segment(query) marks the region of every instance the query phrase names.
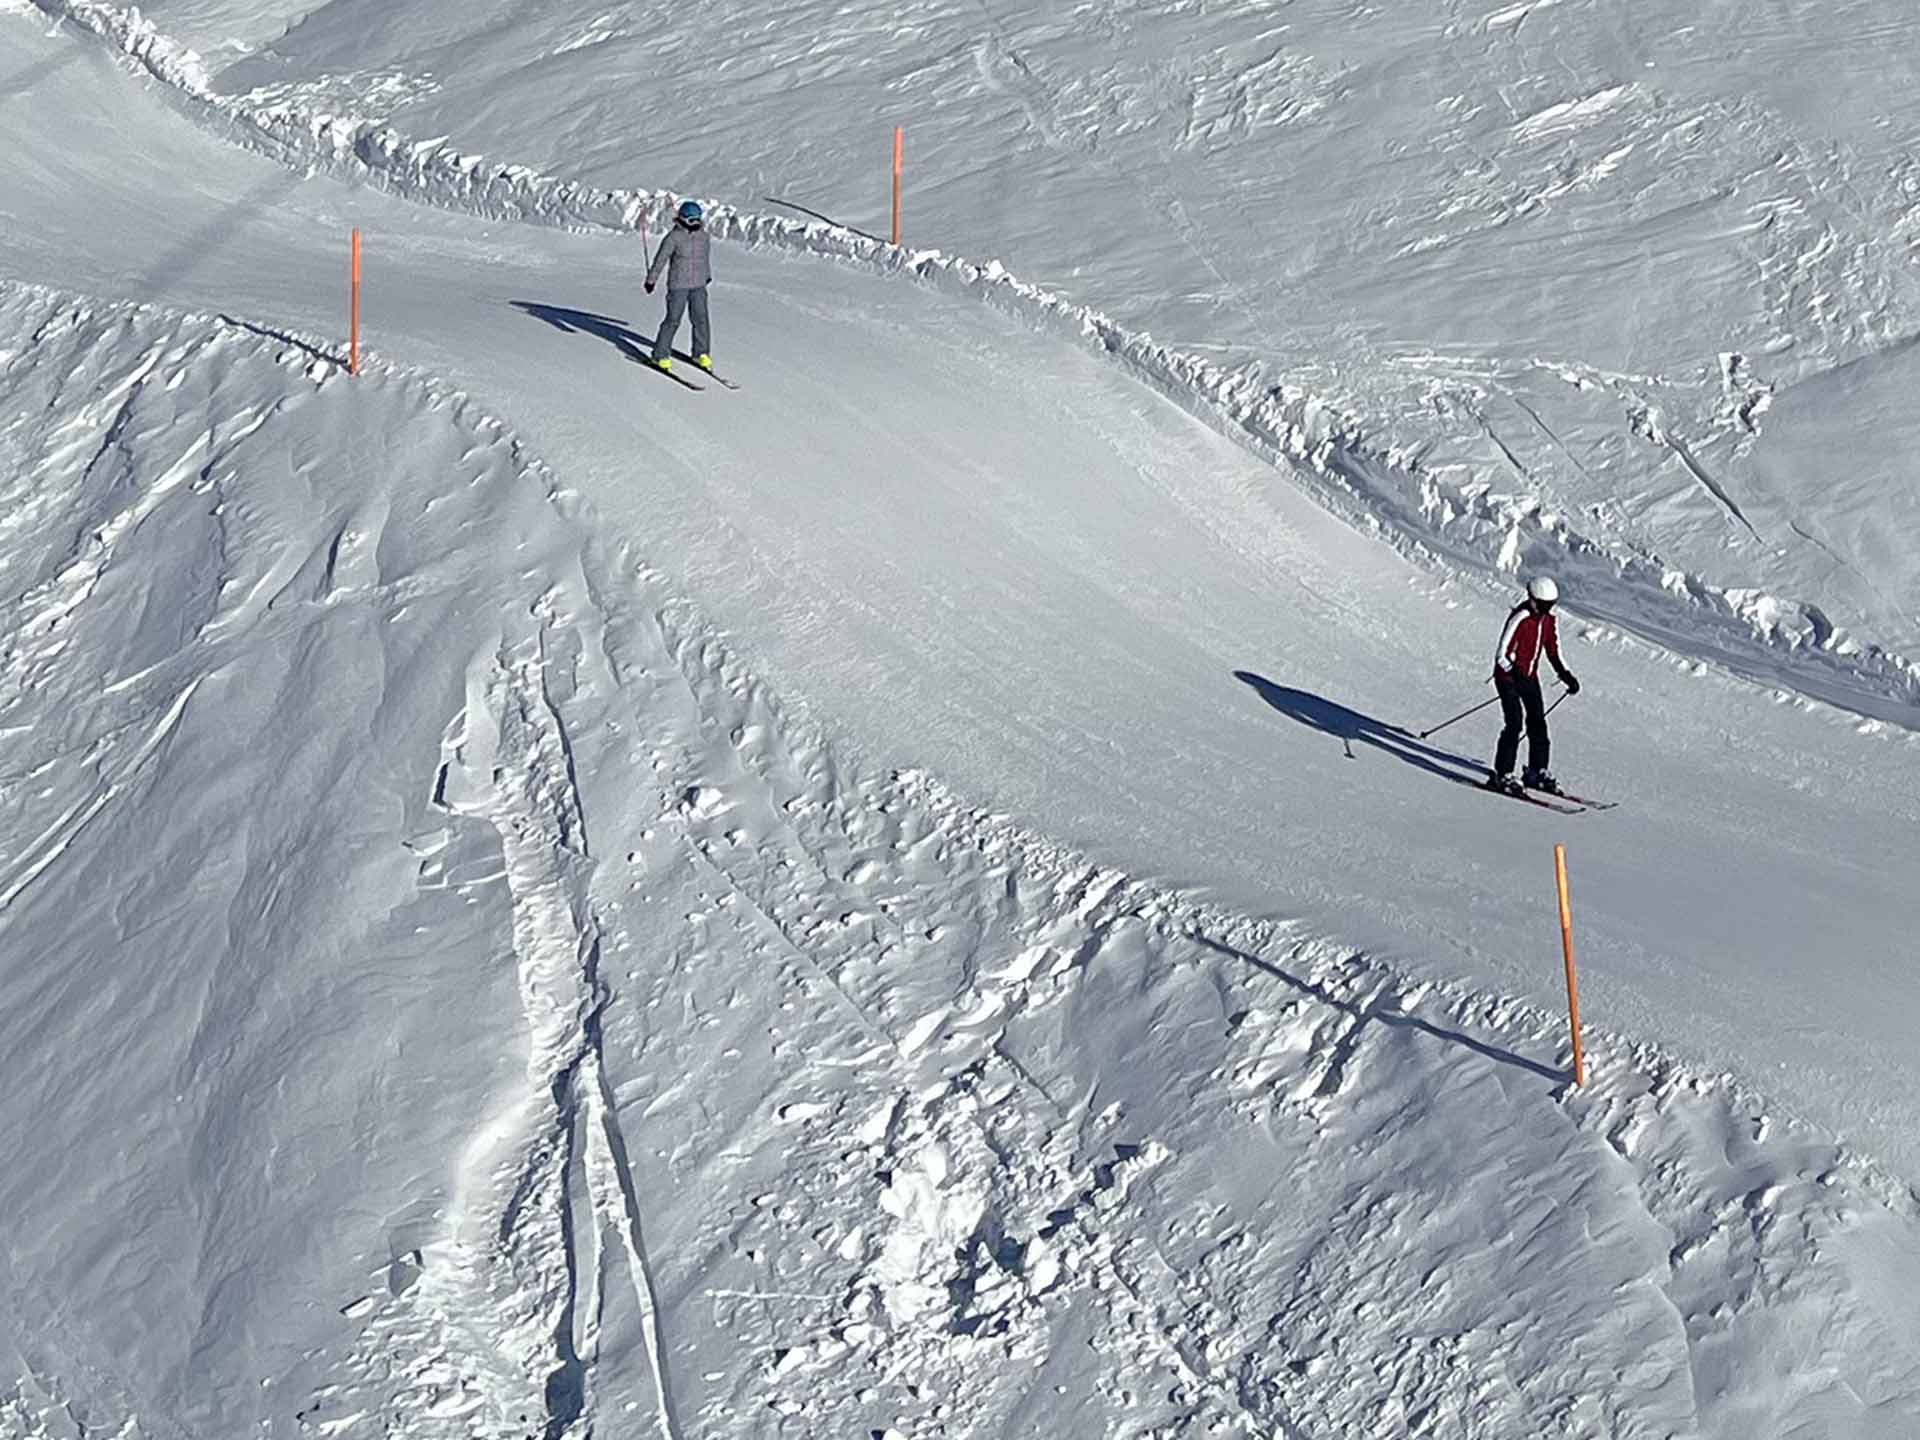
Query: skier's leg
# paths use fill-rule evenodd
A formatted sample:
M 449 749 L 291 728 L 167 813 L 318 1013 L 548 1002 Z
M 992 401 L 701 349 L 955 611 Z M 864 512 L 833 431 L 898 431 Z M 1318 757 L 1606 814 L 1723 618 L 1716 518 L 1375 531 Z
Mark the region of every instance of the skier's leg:
M 655 339 L 652 357 L 656 363 L 670 356 L 672 343 L 687 309 L 689 292 L 685 289 L 668 289 L 666 313 Z
M 1517 755 L 1519 740 L 1524 721 L 1522 703 L 1513 681 L 1504 675 L 1498 675 L 1495 682 L 1503 714 L 1503 726 L 1497 745 L 1493 771 L 1498 775 L 1511 775 Z
M 1529 753 L 1528 770 L 1538 774 L 1549 773 L 1550 743 L 1541 684 L 1537 677 L 1524 677 L 1520 682 L 1521 698 L 1524 704 Z
M 711 342 L 707 287 L 700 286 L 688 291 L 689 308 L 692 324 L 693 353 L 696 357 L 709 355 L 711 351 Z

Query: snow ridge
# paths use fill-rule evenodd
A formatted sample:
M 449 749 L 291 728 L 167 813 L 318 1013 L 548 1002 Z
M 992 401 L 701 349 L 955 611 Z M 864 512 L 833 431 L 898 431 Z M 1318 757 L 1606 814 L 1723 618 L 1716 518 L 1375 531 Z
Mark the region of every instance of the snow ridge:
M 1232 372 L 1130 330 L 1100 312 L 1018 279 L 996 261 L 982 264 L 928 250 L 904 249 L 832 225 L 802 222 L 713 205 L 710 224 L 723 239 L 850 262 L 978 297 L 1113 359 L 1202 420 L 1291 471 L 1330 509 L 1424 563 L 1444 562 L 1491 588 L 1499 576 L 1550 567 L 1572 585 L 1582 612 L 1680 653 L 1704 658 L 1764 685 L 1786 686 L 1823 701 L 1910 728 L 1920 727 L 1920 664 L 1852 635 L 1816 607 L 1750 589 L 1723 588 L 1621 541 L 1593 541 L 1531 494 L 1502 494 L 1486 483 L 1456 483 L 1422 469 L 1418 455 L 1371 443 L 1365 423 L 1295 383 L 1270 384 L 1256 367 Z M 136 10 L 96 0 L 33 0 L 47 14 L 71 19 L 114 45 L 136 64 L 204 106 L 243 142 L 291 165 L 352 174 L 412 199 L 495 218 L 623 232 L 667 223 L 675 197 L 643 190 L 603 190 L 461 152 L 443 139 L 416 142 L 381 124 L 314 111 L 295 101 L 258 105 L 217 93 L 198 53 L 163 34 Z M 1683 448 L 1675 452 L 1710 489 L 1718 489 Z M 1652 412 L 1646 421 L 1657 438 L 1660 417 Z M 1585 103 L 1613 103 L 1613 91 Z

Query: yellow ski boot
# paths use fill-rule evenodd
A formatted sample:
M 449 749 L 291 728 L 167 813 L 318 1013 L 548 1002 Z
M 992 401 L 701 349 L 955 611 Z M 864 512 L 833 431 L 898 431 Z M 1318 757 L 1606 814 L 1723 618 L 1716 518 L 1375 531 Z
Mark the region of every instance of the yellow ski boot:
M 703 353 L 696 358 L 696 364 L 705 371 L 710 372 L 713 370 L 713 363 L 710 354 Z

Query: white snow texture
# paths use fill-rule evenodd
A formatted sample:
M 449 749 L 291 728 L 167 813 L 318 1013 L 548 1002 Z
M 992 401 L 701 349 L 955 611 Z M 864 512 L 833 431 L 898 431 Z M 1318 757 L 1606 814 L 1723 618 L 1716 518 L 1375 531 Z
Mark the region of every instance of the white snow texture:
M 0 1437 L 1024 1436 L 1875 1437 L 1920 1436 L 1920 1152 L 1909 1123 L 1920 902 L 1920 489 L 1913 484 L 1920 19 L 1902 2 L 1167 3 L 554 5 L 436 0 L 0 0 Z M 1494 724 L 1415 733 L 1478 699 L 1516 578 L 1551 571 L 1582 696 L 1554 713 L 1557 769 L 1614 808 L 1559 814 L 1474 793 Z M 647 371 L 641 249 L 687 192 L 711 204 L 718 384 L 697 395 Z M 1551 848 L 1571 852 L 1590 1078 L 1571 1085 Z M 367 236 L 366 355 L 344 367 L 345 235 Z M 908 247 L 883 242 L 892 124 L 909 125 Z

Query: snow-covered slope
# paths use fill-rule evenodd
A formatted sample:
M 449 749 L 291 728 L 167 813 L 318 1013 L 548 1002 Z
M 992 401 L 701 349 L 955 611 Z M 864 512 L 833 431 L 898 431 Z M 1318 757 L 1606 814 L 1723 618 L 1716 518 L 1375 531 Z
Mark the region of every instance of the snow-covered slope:
M 1420 722 L 1476 698 L 1498 605 L 1476 584 L 1347 529 L 1268 464 L 1139 389 L 1123 370 L 946 289 L 780 255 L 722 250 L 721 353 L 747 389 L 692 397 L 629 363 L 636 253 L 629 239 L 485 223 L 289 172 L 223 142 L 72 32 L 0 15 L 9 48 L 1 324 L 9 454 L 0 940 L 9 1024 L 8 1151 L 55 1157 L 15 1178 L 1 1337 L 19 1379 L 4 1421 L 21 1432 L 563 1434 L 619 1424 L 656 1433 L 1908 1434 L 1915 1428 L 1913 1163 L 1903 1117 L 1915 740 L 1592 624 L 1573 653 L 1593 693 L 1560 713 L 1567 766 L 1628 805 L 1561 824 L 1451 784 L 1486 734 L 1421 751 L 1368 717 Z M 1572 842 L 1599 1082 L 1579 1097 L 1561 1089 L 1547 841 Z M 332 359 L 347 224 L 369 229 L 372 373 L 349 383 Z M 1884 1168 L 1633 1041 L 1743 1072 L 1798 1111 L 1881 1152 Z
M 768 196 L 884 232 L 888 127 L 909 127 L 911 240 L 986 258 L 1271 387 L 1361 453 L 1392 461 L 1381 478 L 1451 544 L 1493 559 L 1509 530 L 1599 549 L 1609 562 L 1694 577 L 1685 592 L 1700 618 L 1724 612 L 1811 647 L 1920 653 L 1920 567 L 1875 535 L 1915 523 L 1906 471 L 1869 468 L 1870 493 L 1845 482 L 1860 444 L 1892 457 L 1916 447 L 1897 372 L 1920 313 L 1912 253 L 1920 196 L 1916 23 L 1902 3 L 1646 3 L 1413 0 L 1384 12 L 1329 0 L 1284 5 L 827 3 L 592 6 L 324 4 L 159 0 L 150 13 L 206 53 L 209 84 L 248 103 L 361 118 L 604 186 L 671 186 L 747 205 Z
M 728 250 L 718 300 L 721 353 L 749 388 L 695 397 L 637 369 L 594 316 L 638 323 L 631 238 L 492 226 L 283 171 L 126 94 L 103 55 L 69 32 L 74 58 L 43 80 L 20 117 L 26 154 L 79 145 L 98 158 L 82 191 L 52 168 L 21 175 L 0 272 L 34 279 L 57 252 L 65 279 L 96 293 L 151 296 L 324 334 L 339 329 L 343 236 L 354 222 L 370 231 L 368 325 L 376 355 L 413 363 L 478 394 L 529 437 L 614 534 L 634 540 L 834 733 L 890 764 L 917 765 L 1126 871 L 1207 889 L 1241 912 L 1296 914 L 1378 953 L 1550 1002 L 1557 986 L 1538 819 L 1449 784 L 1491 740 L 1484 717 L 1448 734 L 1439 764 L 1406 753 L 1381 726 L 1427 724 L 1485 696 L 1486 658 L 1503 603 L 1444 570 L 1422 571 L 1334 520 L 1258 458 L 1145 396 L 1126 374 L 969 301 L 809 261 Z M 1682 653 L 1660 653 L 1605 625 L 1585 625 L 1572 654 L 1591 691 L 1559 714 L 1564 769 L 1634 813 L 1597 818 L 1574 839 L 1602 1014 L 1712 1066 L 1769 1075 L 1819 1120 L 1853 1129 L 1904 1162 L 1907 1045 L 1884 986 L 1920 913 L 1906 840 L 1920 806 L 1912 735 L 1738 683 Z M 1839 934 L 1871 982 L 1806 996 L 1803 967 Z M 1346 757 L 1342 731 L 1386 740 Z
M 237 329 L 8 289 L 5 301 L 6 516 L 0 789 L 7 823 L 0 865 L 8 1103 L 3 1107 L 10 1365 L 41 1370 L 87 1428 L 140 1416 L 142 1433 L 228 1434 L 261 1386 L 339 1330 L 343 1283 L 410 1285 L 419 1275 L 408 1255 L 439 1235 L 464 1198 L 449 1167 L 520 1090 L 527 1022 L 519 1003 L 499 845 L 482 822 L 460 825 L 431 783 L 441 730 L 458 710 L 471 660 L 525 641 L 500 632 L 513 563 L 563 564 L 570 536 L 500 434 L 458 424 L 418 386 L 317 384 L 307 355 Z
M 0 333 L 33 339 L 6 364 L 11 514 L 3 756 L 10 847 L 4 901 L 8 1149 L 10 1252 L 0 1350 L 12 1372 L 0 1419 L 11 1433 L 520 1435 L 623 1423 L 641 1433 L 1345 1433 L 1901 1435 L 1920 1415 L 1911 1351 L 1915 1207 L 1907 1191 L 1739 1092 L 1603 1041 L 1591 1090 L 1564 1093 L 1553 1017 L 1402 979 L 1347 949 L 1223 913 L 1075 859 L 911 774 L 870 773 L 795 717 L 650 573 L 587 538 L 498 424 L 436 386 L 378 374 L 354 383 L 303 347 L 237 327 L 9 288 Z
M 1115 317 L 1011 276 L 997 261 L 982 266 L 923 249 L 898 254 L 860 230 L 721 209 L 721 234 L 901 266 L 944 286 L 982 293 L 1034 321 L 1090 341 L 1212 424 L 1264 453 L 1300 462 L 1325 503 L 1416 556 L 1498 573 L 1545 563 L 1576 576 L 1590 610 L 1653 640 L 1682 646 L 1765 682 L 1784 672 L 1793 688 L 1911 726 L 1920 687 L 1913 661 L 1881 635 L 1857 633 L 1849 611 L 1757 587 L 1742 569 L 1733 584 L 1672 564 L 1656 539 L 1700 533 L 1674 492 L 1706 504 L 1706 552 L 1717 553 L 1727 535 L 1774 547 L 1766 573 L 1814 574 L 1817 595 L 1869 593 L 1879 611 L 1896 615 L 1902 603 L 1815 532 L 1821 522 L 1852 537 L 1878 523 L 1884 502 L 1863 512 L 1860 487 L 1831 487 L 1793 465 L 1791 448 L 1773 452 L 1761 491 L 1804 513 L 1772 516 L 1794 539 L 1767 543 L 1711 460 L 1701 427 L 1735 435 L 1741 459 L 1775 393 L 1737 350 L 1717 353 L 1712 421 L 1681 413 L 1694 382 L 1534 357 L 1506 362 L 1523 373 L 1552 371 L 1555 394 L 1528 400 L 1512 375 L 1489 382 L 1551 440 L 1547 460 L 1523 458 L 1530 445 L 1495 432 L 1479 389 L 1460 390 L 1455 362 L 1428 347 L 1411 356 L 1412 390 L 1376 355 L 1347 362 L 1345 372 L 1273 374 L 1267 365 L 1201 358 L 1193 344 L 1163 345 L 1138 328 L 1132 304 Z M 480 214 L 624 230 L 667 213 L 659 192 L 604 188 L 481 157 L 442 136 L 420 140 L 381 121 L 409 89 L 402 75 L 348 73 L 224 94 L 213 61 L 108 0 L 36 0 L 47 13 L 71 16 L 200 104 L 204 115 L 265 152 Z M 443 52 L 484 74 L 541 44 L 541 13 L 512 9 L 472 36 L 470 11 L 429 24 Z M 1672 476 L 1639 477 L 1609 419 L 1575 449 L 1542 416 L 1564 409 L 1566 385 L 1612 412 Z M 300 22 L 383 57 L 431 11 L 411 7 L 330 27 L 327 9 Z M 1688 263 L 1689 236 L 1679 234 L 1662 271 L 1680 291 L 1646 307 L 1662 323 L 1714 293 Z M 1596 316 L 1608 344 L 1622 314 L 1609 295 L 1582 292 L 1554 312 Z M 1837 418 L 1853 430 L 1899 431 L 1905 412 L 1868 413 L 1849 400 Z M 586 44 L 561 44 L 570 68 L 590 75 L 602 61 L 607 15 Z M 1825 397 L 1879 394 L 1843 362 Z M 1116 210 L 1089 203 L 1095 236 L 1127 220 L 1125 197 Z M 1344 394 L 1342 374 L 1386 382 L 1390 393 Z M 1850 274 L 1811 298 L 1821 317 L 1856 278 Z M 1587 107 L 1548 106 L 1546 131 L 1558 136 L 1564 115 Z M 1418 248 L 1390 262 L 1421 274 L 1429 261 Z M 1365 146 L 1336 165 L 1342 176 L 1371 162 Z M 1372 276 L 1370 293 L 1394 293 L 1404 275 Z M 1772 294 L 1766 255 L 1751 268 L 1756 287 Z M 1550 475 L 1562 455 L 1579 477 L 1557 486 Z M 1614 241 L 1594 225 L 1580 233 L 1604 254 Z M 1777 322 L 1798 312 L 1785 300 L 1766 312 Z M 1541 285 L 1565 284 L 1566 267 L 1541 274 Z M 790 213 L 820 214 L 812 208 L 764 199 Z M 1417 419 L 1380 429 L 1379 413 Z M 1488 465 L 1520 486 L 1488 483 Z M 1463 427 L 1470 453 L 1454 462 Z M 1677 552 L 1697 563 L 1699 545 Z M 831 31 L 845 13 L 819 20 Z

